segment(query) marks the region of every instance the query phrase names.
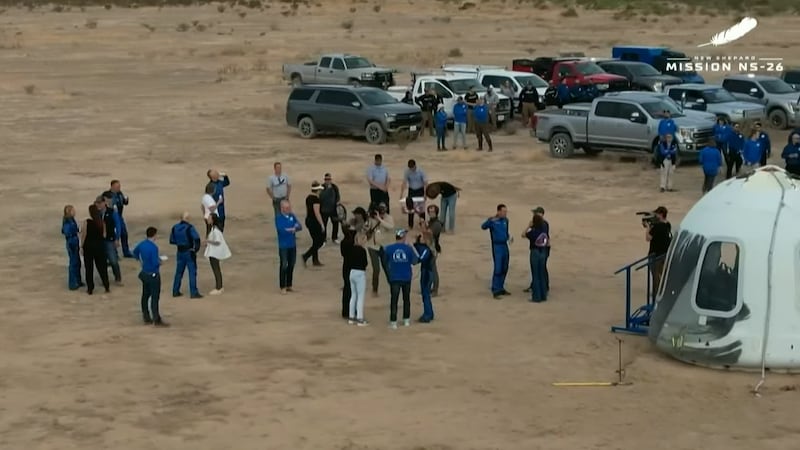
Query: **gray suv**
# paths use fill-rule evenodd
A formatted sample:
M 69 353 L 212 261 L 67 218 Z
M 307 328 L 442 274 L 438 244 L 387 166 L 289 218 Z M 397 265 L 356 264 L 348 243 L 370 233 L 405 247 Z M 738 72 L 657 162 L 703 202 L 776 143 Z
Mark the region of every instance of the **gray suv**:
M 734 95 L 738 99 L 764 105 L 768 119 L 772 126 L 779 129 L 785 129 L 789 127 L 800 125 L 800 106 L 798 102 L 800 94 L 784 81 L 779 78 L 771 76 L 747 74 L 727 75 L 723 80 L 722 87 Z
M 419 131 L 422 119 L 420 107 L 401 102 L 379 88 L 332 85 L 306 85 L 293 89 L 287 102 L 286 115 L 287 125 L 298 128 L 301 137 L 309 139 L 323 133 L 364 136 L 368 143 L 377 145 L 385 142 L 389 136 L 400 131 L 413 133 Z

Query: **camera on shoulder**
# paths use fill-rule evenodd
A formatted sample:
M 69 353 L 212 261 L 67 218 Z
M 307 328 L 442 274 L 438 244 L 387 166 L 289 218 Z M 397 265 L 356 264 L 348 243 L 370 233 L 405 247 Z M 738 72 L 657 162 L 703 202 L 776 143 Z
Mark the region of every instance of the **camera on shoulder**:
M 654 212 L 650 211 L 641 211 L 636 213 L 637 216 L 641 216 L 641 222 L 643 227 L 651 227 L 655 224 L 659 222 L 659 219 Z

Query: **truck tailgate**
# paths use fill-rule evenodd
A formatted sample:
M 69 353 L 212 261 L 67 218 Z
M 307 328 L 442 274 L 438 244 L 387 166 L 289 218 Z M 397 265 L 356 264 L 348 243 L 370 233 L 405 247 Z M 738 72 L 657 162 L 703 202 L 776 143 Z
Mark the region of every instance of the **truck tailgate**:
M 560 109 L 553 109 L 542 112 L 536 114 L 536 127 L 534 130 L 534 136 L 543 141 L 549 140 L 555 128 L 562 128 L 570 133 L 573 140 L 575 143 L 586 142 L 586 137 L 589 109 L 576 105 L 576 107 Z

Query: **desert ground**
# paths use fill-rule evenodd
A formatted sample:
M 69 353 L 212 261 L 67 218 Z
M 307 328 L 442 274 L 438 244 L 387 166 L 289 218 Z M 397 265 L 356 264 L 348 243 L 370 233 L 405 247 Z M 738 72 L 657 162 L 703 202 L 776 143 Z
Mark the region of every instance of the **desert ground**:
M 288 88 L 280 77 L 281 63 L 303 61 L 326 51 L 353 51 L 404 70 L 456 62 L 510 65 L 511 58 L 574 49 L 605 57 L 614 43 L 668 44 L 688 50 L 733 22 L 732 17 L 614 17 L 612 13 L 577 10 L 577 17 L 561 17 L 559 10 L 492 2 L 461 11 L 456 3 L 406 1 L 378 3 L 272 4 L 263 10 L 214 5 L 166 8 L 6 9 L 2 14 L 0 106 L 3 155 L 2 277 L 5 281 L 0 325 L 0 449 L 72 449 L 330 449 L 501 450 L 664 449 L 795 448 L 798 435 L 796 378 L 769 374 L 760 399 L 749 393 L 760 375 L 714 371 L 685 365 L 655 352 L 644 337 L 623 336 L 628 387 L 554 388 L 552 381 L 613 381 L 617 364 L 617 339 L 608 329 L 623 319 L 623 280 L 611 273 L 647 252 L 636 211 L 667 205 L 674 227 L 700 195 L 701 173 L 695 165 L 677 169 L 677 193 L 659 194 L 656 173 L 643 163 L 626 163 L 611 155 L 555 161 L 524 131 L 496 134 L 496 152 L 454 151 L 439 154 L 427 137 L 404 148 L 390 143 L 378 148 L 351 138 L 300 139 L 282 119 Z M 382 283 L 380 297 L 367 297 L 368 328 L 349 327 L 340 320 L 340 262 L 338 248 L 330 243 L 322 251 L 323 268 L 296 269 L 296 295 L 278 296 L 275 234 L 264 182 L 278 160 L 292 180 L 299 216 L 310 182 L 331 171 L 349 208 L 368 203 L 365 171 L 375 152 L 382 152 L 395 180 L 392 197 L 397 200 L 401 173 L 407 158 L 415 158 L 432 180 L 447 180 L 462 187 L 456 233 L 442 238 L 441 295 L 435 299 L 436 322 L 388 331 L 388 291 Z M 66 256 L 59 226 L 62 206 L 74 203 L 82 220 L 88 205 L 116 177 L 132 202 L 124 212 L 134 243 L 150 224 L 160 228 L 162 252 L 172 256 L 163 268 L 162 311 L 171 328 L 156 329 L 140 324 L 138 263 L 123 259 L 124 285 L 105 297 L 66 290 Z M 223 264 L 226 294 L 193 301 L 169 297 L 175 257 L 166 237 L 181 210 L 196 213 L 209 166 L 228 172 L 226 236 L 234 256 Z M 478 227 L 500 201 L 508 204 L 512 230 L 521 234 L 535 205 L 543 205 L 552 228 L 551 293 L 548 303 L 530 304 L 522 292 L 529 280 L 527 242 L 513 242 L 507 299 L 494 301 L 488 293 L 491 264 L 488 236 Z M 800 19 L 774 16 L 726 52 L 790 58 Z M 208 263 L 199 257 L 201 291 L 214 287 Z M 415 285 L 412 315 L 422 310 Z M 785 142 L 786 132 L 774 132 L 775 143 Z M 298 246 L 306 248 L 311 240 L 304 233 Z M 642 299 L 643 277 L 634 291 Z

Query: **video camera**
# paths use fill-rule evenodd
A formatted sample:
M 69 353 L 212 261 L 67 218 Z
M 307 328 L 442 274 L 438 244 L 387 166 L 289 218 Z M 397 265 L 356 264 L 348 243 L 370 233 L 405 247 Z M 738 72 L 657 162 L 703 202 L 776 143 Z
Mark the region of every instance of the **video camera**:
M 651 211 L 641 211 L 636 213 L 637 216 L 641 216 L 641 222 L 643 227 L 647 228 L 652 226 L 659 221 L 659 220 L 655 213 Z

